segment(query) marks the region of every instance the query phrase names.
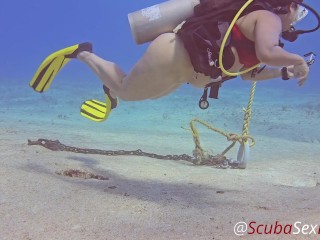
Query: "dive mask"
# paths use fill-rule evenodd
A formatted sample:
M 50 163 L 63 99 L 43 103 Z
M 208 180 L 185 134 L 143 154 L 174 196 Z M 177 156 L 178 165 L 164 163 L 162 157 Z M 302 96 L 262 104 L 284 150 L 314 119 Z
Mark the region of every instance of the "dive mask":
M 282 37 L 286 40 L 291 42 L 295 41 L 298 37 L 298 35 L 309 33 L 317 31 L 320 27 L 320 17 L 317 11 L 308 5 L 302 2 L 298 2 L 297 0 L 293 1 L 293 2 L 297 3 L 298 7 L 298 12 L 296 17 L 290 29 L 289 30 L 282 33 Z M 295 24 L 303 19 L 307 16 L 309 11 L 313 13 L 313 14 L 316 18 L 318 22 L 317 26 L 309 30 L 296 30 L 294 26 Z
M 292 24 L 294 25 L 296 24 L 307 16 L 309 12 L 306 8 L 300 5 L 298 5 L 297 14 L 297 15 Z

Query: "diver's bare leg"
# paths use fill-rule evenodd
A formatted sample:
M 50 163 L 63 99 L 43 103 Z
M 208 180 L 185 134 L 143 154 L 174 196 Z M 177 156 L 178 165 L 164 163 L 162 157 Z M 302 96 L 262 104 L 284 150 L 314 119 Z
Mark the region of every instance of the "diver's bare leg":
M 187 81 L 190 74 L 192 74 L 192 67 L 187 53 L 183 46 L 183 43 L 172 33 L 169 33 L 161 35 L 151 43 L 148 49 L 142 58 L 137 63 L 129 74 L 127 75 L 115 64 L 105 60 L 92 53 L 86 52 L 81 52 L 77 58 L 89 65 L 107 87 L 110 88 L 112 96 L 117 96 L 123 99 L 123 100 L 134 101 L 160 97 L 169 93 L 180 86 L 183 82 Z
M 78 54 L 77 58 L 85 63 L 90 66 L 90 67 L 103 83 L 105 85 L 112 90 L 111 94 L 115 96 L 115 92 L 118 92 L 121 87 L 122 83 L 122 79 L 127 75 L 114 63 L 109 61 L 107 61 L 96 55 L 92 53 L 84 51 Z

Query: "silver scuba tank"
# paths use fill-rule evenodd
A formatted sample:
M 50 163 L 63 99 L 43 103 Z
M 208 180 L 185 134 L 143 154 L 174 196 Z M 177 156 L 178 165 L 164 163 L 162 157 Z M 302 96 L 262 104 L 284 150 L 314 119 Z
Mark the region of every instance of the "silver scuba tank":
M 193 8 L 200 3 L 200 0 L 171 0 L 164 2 L 144 9 L 128 14 L 128 18 L 131 29 L 132 34 L 137 44 L 140 44 L 151 41 L 161 34 L 168 32 L 172 32 L 174 28 L 187 18 L 193 16 Z

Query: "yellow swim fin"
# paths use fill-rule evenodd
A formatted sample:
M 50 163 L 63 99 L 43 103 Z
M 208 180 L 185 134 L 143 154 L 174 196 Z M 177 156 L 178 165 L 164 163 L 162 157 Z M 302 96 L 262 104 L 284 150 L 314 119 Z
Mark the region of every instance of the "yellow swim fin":
M 54 78 L 57 74 L 72 58 L 76 58 L 79 52 L 83 51 L 87 51 L 92 52 L 92 44 L 87 42 L 86 43 L 78 44 L 62 49 L 53 53 L 46 58 L 41 64 L 33 78 L 29 84 L 35 91 L 39 92 L 43 92 L 48 90 Z
M 110 92 L 110 91 L 105 85 L 103 88 L 105 92 L 106 100 L 106 102 L 103 102 L 93 99 L 85 101 L 81 106 L 80 114 L 85 117 L 93 121 L 97 122 L 101 122 L 105 121 L 108 117 L 112 109 L 116 108 L 118 104 L 118 99 L 116 98 L 111 97 Z

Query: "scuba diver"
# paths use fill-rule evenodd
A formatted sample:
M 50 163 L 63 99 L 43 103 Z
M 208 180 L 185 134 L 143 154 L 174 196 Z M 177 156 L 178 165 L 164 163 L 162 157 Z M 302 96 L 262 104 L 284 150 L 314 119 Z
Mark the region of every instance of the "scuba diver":
M 125 73 L 116 63 L 105 60 L 94 53 L 90 43 L 78 44 L 61 50 L 49 56 L 41 65 L 30 84 L 37 92 L 42 92 L 48 89 L 55 75 L 71 59 L 78 59 L 90 67 L 102 82 L 105 90 L 107 102 L 104 106 L 101 102 L 94 100 L 85 102 L 81 108 L 81 114 L 95 121 L 102 121 L 107 118 L 111 110 L 117 107 L 118 98 L 125 101 L 136 101 L 159 98 L 168 94 L 179 88 L 182 84 L 189 83 L 193 86 L 203 88 L 213 82 L 221 83 L 230 77 L 221 71 L 214 50 L 218 47 L 211 40 L 216 33 L 208 33 L 210 22 L 203 24 L 196 20 L 197 15 L 185 20 L 174 32 L 160 34 L 151 42 L 143 56 L 133 67 L 129 73 Z M 232 29 L 229 43 L 225 50 L 223 63 L 228 71 L 237 72 L 252 68 L 249 72 L 240 75 L 243 80 L 259 81 L 276 78 L 291 79 L 296 79 L 299 86 L 304 86 L 309 74 L 309 67 L 305 60 L 302 56 L 287 51 L 282 48 L 280 38 L 282 37 L 291 41 L 304 31 L 295 31 L 294 25 L 308 14 L 308 9 L 302 0 L 269 0 L 261 1 L 257 0 L 249 5 L 235 23 Z M 207 14 L 200 8 L 202 3 L 195 7 L 196 15 Z M 225 4 L 229 1 L 211 0 L 211 2 L 221 2 Z M 210 0 L 202 0 L 203 4 L 209 4 Z M 257 64 L 264 64 L 269 66 L 258 67 Z

